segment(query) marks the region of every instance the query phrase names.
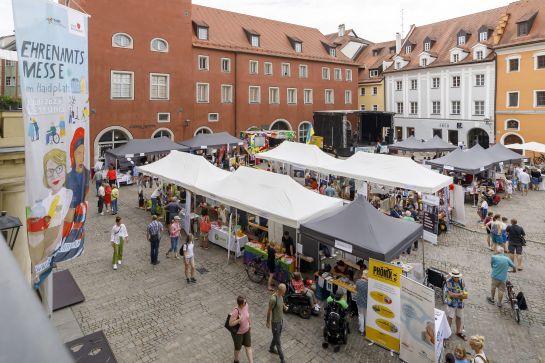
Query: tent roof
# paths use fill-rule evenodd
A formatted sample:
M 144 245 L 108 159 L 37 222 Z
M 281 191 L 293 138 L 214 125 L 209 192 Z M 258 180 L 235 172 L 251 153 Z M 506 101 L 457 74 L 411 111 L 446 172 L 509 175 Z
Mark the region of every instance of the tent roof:
M 410 136 L 404 140 L 393 144 L 388 146 L 388 149 L 392 150 L 411 151 L 418 151 L 422 144 L 423 144 L 421 140 L 417 140 L 414 136 Z
M 358 152 L 346 160 L 340 160 L 336 159 L 336 162 L 329 165 L 321 171 L 336 175 L 343 176 L 378 184 L 407 189 L 427 193 L 433 193 L 445 187 L 449 186 L 452 182 L 452 178 L 433 171 L 415 162 L 409 158 L 375 153 Z
M 545 153 L 545 144 L 543 144 L 536 142 L 527 142 L 529 143 L 519 144 L 514 144 L 506 145 L 506 147 L 510 149 L 525 150 L 537 152 L 541 153 Z
M 172 141 L 167 137 L 160 137 L 162 138 L 142 139 L 134 139 L 130 140 L 125 144 L 119 147 L 105 151 L 106 153 L 116 158 L 122 158 L 137 156 L 142 156 L 150 154 L 164 153 L 173 150 L 188 150 L 187 147 L 177 144 Z
M 525 157 L 507 148 L 503 144 L 497 143 L 490 148 L 486 150 L 492 158 L 497 162 L 506 162 L 519 161 L 526 158 Z
M 288 162 L 293 165 L 317 170 L 327 164 L 338 160 L 333 157 L 325 153 L 315 145 L 285 141 L 275 148 L 258 154 L 257 158 L 266 160 L 282 162 Z
M 457 148 L 458 147 L 454 145 L 445 141 L 440 137 L 436 134 L 433 138 L 426 141 L 421 145 L 421 150 L 418 151 L 433 151 L 437 152 L 444 151 L 451 151 Z
M 423 228 L 421 224 L 406 221 L 387 216 L 376 209 L 360 195 L 351 203 L 331 211 L 322 216 L 308 221 L 302 224 L 300 231 L 302 235 L 334 247 L 336 241 L 347 243 L 353 246 L 352 254 L 364 258 L 373 258 L 383 261 L 391 261 L 398 256 L 422 235 Z
M 206 134 L 199 134 L 190 139 L 183 141 L 179 142 L 179 144 L 186 146 L 192 150 L 205 149 L 211 147 L 215 147 L 229 144 L 230 145 L 242 145 L 243 141 L 233 136 L 226 132 L 218 132 L 220 133 Z
M 445 156 L 437 159 L 426 161 L 427 164 L 435 166 L 441 166 L 448 170 L 451 170 L 463 172 L 471 174 L 476 174 L 491 167 L 496 163 L 486 150 L 482 148 L 478 143 L 470 149 L 465 151 L 458 148 Z

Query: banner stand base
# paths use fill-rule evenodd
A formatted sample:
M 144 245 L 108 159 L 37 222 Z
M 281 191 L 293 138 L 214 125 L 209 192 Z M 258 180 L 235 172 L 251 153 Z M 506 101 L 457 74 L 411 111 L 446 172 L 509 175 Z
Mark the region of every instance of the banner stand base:
M 69 270 L 64 270 L 53 273 L 52 277 L 53 281 L 53 304 L 52 310 L 56 311 L 85 301 L 85 297 L 79 287 Z

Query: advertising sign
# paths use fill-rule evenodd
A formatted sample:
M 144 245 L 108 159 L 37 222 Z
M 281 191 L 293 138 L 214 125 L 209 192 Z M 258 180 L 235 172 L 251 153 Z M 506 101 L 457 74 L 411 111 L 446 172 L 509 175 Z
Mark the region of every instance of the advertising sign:
M 370 340 L 383 347 L 392 351 L 399 352 L 400 346 L 400 327 L 401 323 L 400 316 L 400 288 L 402 271 L 401 267 L 396 266 L 376 260 L 370 258 L 369 262 L 368 279 L 368 302 L 366 322 L 366 337 Z
M 434 314 L 435 296 L 433 290 L 415 281 L 403 276 L 401 282 L 401 332 L 400 359 L 409 363 L 434 362 L 435 356 L 435 319 Z
M 424 212 L 423 219 L 423 238 L 433 244 L 437 244 L 438 228 L 439 201 L 439 197 L 431 195 L 423 195 L 422 199 Z
M 84 224 L 86 219 L 89 182 L 89 121 L 87 15 L 47 0 L 13 0 L 14 19 L 17 37 L 17 47 L 25 128 L 26 188 L 27 202 L 26 207 L 29 248 L 34 283 L 37 288 L 56 263 L 69 260 L 82 254 L 84 246 Z

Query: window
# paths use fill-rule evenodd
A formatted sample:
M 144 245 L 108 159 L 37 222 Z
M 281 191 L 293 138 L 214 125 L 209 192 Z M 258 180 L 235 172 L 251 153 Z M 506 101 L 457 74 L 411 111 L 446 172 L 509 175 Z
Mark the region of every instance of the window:
M 338 81 L 342 80 L 342 72 L 340 68 L 335 68 L 334 71 L 334 79 Z
M 5 66 L 8 67 L 12 67 L 16 65 L 16 61 L 6 60 L 5 61 Z
M 250 60 L 249 67 L 249 73 L 252 74 L 258 74 L 258 61 Z
M 372 110 L 374 111 L 378 111 L 378 104 L 377 106 L 376 104 L 372 106 Z
M 158 113 L 157 114 L 157 122 L 160 123 L 166 123 L 170 122 L 170 113 L 162 112 Z
M 269 104 L 278 104 L 280 103 L 279 88 L 277 87 L 269 87 Z
M 431 43 L 429 42 L 425 42 L 424 45 L 424 49 L 425 51 L 429 51 L 431 48 Z
M 150 76 L 150 100 L 169 100 L 169 74 L 153 74 L 153 72 Z
M 297 89 L 293 88 L 288 88 L 287 91 L 287 103 L 290 104 L 297 104 Z
M 474 101 L 474 115 L 479 116 L 484 116 L 485 112 L 485 102 L 483 101 Z
M 298 42 L 295 42 L 294 44 L 294 48 L 296 53 L 301 53 L 302 51 L 302 43 Z
M 308 66 L 306 65 L 299 65 L 299 77 L 302 78 L 308 78 Z
M 369 77 L 372 78 L 377 77 L 379 74 L 379 70 L 375 69 L 369 71 Z
M 398 91 L 402 91 L 402 90 L 403 86 L 402 88 L 403 82 L 401 81 L 396 81 L 396 90 Z
M 345 104 L 351 104 L 352 102 L 352 92 L 349 90 L 345 90 Z
M 395 127 L 395 132 L 396 140 L 398 141 L 402 141 L 403 139 L 403 128 L 401 127 Z
M 407 54 L 411 53 L 412 49 L 412 46 L 411 45 L 407 45 L 405 49 L 405 51 Z
M 407 137 L 413 136 L 415 135 L 415 131 L 414 127 L 407 127 L 406 129 L 407 133 Z
M 345 76 L 346 81 L 352 81 L 352 70 L 350 69 L 346 69 Z
M 325 68 L 322 68 L 322 79 L 325 80 L 329 80 L 330 78 L 330 70 L 331 69 L 323 67 Z
M 209 84 L 207 83 L 197 83 L 196 92 L 196 99 L 197 103 L 208 103 L 209 101 Z
M 375 57 L 379 55 L 380 51 L 381 50 L 376 49 L 372 51 L 372 55 Z
M 451 114 L 454 115 L 460 115 L 461 103 L 460 101 L 452 101 L 451 106 Z
M 442 112 L 441 111 L 440 101 L 432 101 L 432 114 L 437 115 L 438 115 Z
M 329 51 L 329 55 L 333 57 L 336 57 L 336 49 L 334 48 L 330 48 Z
M 452 86 L 453 88 L 457 88 L 460 87 L 460 76 L 453 76 L 452 79 Z
M 199 128 L 195 131 L 194 136 L 201 134 L 213 134 L 213 131 L 208 127 L 204 126 Z
M 313 90 L 311 89 L 304 89 L 304 103 L 307 104 L 312 104 L 313 102 Z
M 219 113 L 208 113 L 208 122 L 218 122 L 219 120 Z
M 453 145 L 458 145 L 458 130 L 448 130 L 448 142 L 452 144 Z
M 440 87 L 440 78 L 438 77 L 433 77 L 432 80 L 432 88 L 436 89 Z
M 272 75 L 273 73 L 273 66 L 271 62 L 265 62 L 264 65 L 264 74 L 267 75 Z
M 418 113 L 418 103 L 416 102 L 410 102 L 410 114 L 414 115 Z
M 125 130 L 114 126 L 110 128 L 100 136 L 98 143 L 98 157 L 104 157 L 105 150 L 113 149 L 127 143 L 131 137 Z
M 535 69 L 545 69 L 545 55 L 537 55 L 535 58 Z
M 455 53 L 454 55 L 453 53 L 452 59 L 452 63 L 456 63 L 459 62 L 459 54 Z
M 535 102 L 535 107 L 545 107 L 545 91 L 539 90 L 540 91 L 535 91 L 535 96 L 534 94 Z
M 483 60 L 484 58 L 484 54 L 482 50 L 477 50 L 475 53 L 475 59 L 478 60 Z
M 249 86 L 249 103 L 256 104 L 260 103 L 260 86 Z
M 395 62 L 395 69 L 397 70 L 401 69 L 401 62 L 397 61 L 399 62 Z
M 171 140 L 173 139 L 173 134 L 170 130 L 165 128 L 161 128 L 161 129 L 156 130 L 152 136 L 152 138 L 160 138 L 165 137 Z
M 258 35 L 251 35 L 251 46 L 254 47 L 259 47 L 260 45 L 260 39 Z
M 300 143 L 305 143 L 307 140 L 308 135 L 311 125 L 308 121 L 304 121 L 299 124 L 298 137 L 298 139 Z
M 8 86 L 16 86 L 16 77 L 10 76 L 6 76 L 5 79 L 5 85 Z
M 374 96 L 378 94 L 378 87 L 374 86 L 372 89 L 372 95 Z
M 129 72 L 111 71 L 111 99 L 133 99 L 134 83 L 133 84 L 134 72 Z
M 507 120 L 506 123 L 506 130 L 519 130 L 519 125 L 520 127 L 519 121 L 515 120 Z
M 485 84 L 485 75 L 483 74 L 476 74 L 475 77 L 475 86 L 484 86 Z
M 168 44 L 164 39 L 156 38 L 152 40 L 150 45 L 152 51 L 161 52 L 168 52 Z
M 334 102 L 334 91 L 331 89 L 326 89 L 325 92 L 325 104 L 333 104 Z
M 418 80 L 414 79 L 412 79 L 411 82 L 411 88 L 409 89 L 413 90 L 417 90 L 418 86 Z
M 225 73 L 230 73 L 231 71 L 231 59 L 229 58 L 222 58 L 221 61 L 221 71 Z
M 402 102 L 397 102 L 396 105 L 396 113 L 399 114 L 403 114 L 404 112 L 404 103 Z
M 221 85 L 221 103 L 232 103 L 233 101 L 233 86 L 231 85 Z
M 488 32 L 486 31 L 482 32 L 480 32 L 479 35 L 479 41 L 482 42 L 486 41 L 488 38 Z
M 198 39 L 203 40 L 208 40 L 208 28 L 206 27 L 200 27 L 200 25 L 197 29 L 197 35 Z
M 508 92 L 507 95 L 507 107 L 519 107 L 519 93 L 518 91 L 516 92 Z
M 287 77 L 291 76 L 290 65 L 289 63 L 282 63 L 281 67 L 282 71 L 282 76 Z
M 422 58 L 421 61 L 421 65 L 422 67 L 426 67 L 427 65 L 427 58 Z
M 198 58 L 198 69 L 200 70 L 204 70 L 208 71 L 209 69 L 209 57 L 207 56 L 199 55 Z
M 366 109 L 365 105 L 363 104 L 361 105 L 360 106 L 360 110 L 365 111 Z
M 519 58 L 512 58 L 508 60 L 508 72 L 518 72 L 519 70 Z
M 458 45 L 464 45 L 466 42 L 466 36 L 464 35 L 460 35 L 462 36 L 458 36 Z
M 361 89 L 360 87 L 360 96 L 365 96 L 366 94 L 366 90 L 363 86 Z
M 128 34 L 122 33 L 117 33 L 113 35 L 112 40 L 112 47 L 125 48 L 133 48 L 133 40 Z
M 528 35 L 529 34 L 530 26 L 529 22 L 527 21 L 516 24 L 518 25 L 517 26 L 517 33 L 519 37 L 522 36 Z

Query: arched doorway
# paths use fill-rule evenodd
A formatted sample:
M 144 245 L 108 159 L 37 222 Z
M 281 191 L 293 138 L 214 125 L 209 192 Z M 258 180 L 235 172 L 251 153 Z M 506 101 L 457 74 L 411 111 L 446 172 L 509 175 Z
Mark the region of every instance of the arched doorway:
M 308 132 L 311 126 L 311 123 L 308 121 L 303 121 L 299 124 L 298 131 L 298 140 L 300 143 L 304 143 L 307 142 Z
M 467 142 L 468 148 L 470 148 L 477 144 L 479 144 L 484 148 L 488 148 L 490 144 L 489 143 L 489 137 L 488 133 L 484 130 L 480 128 L 474 128 L 468 131 Z
M 279 120 L 275 120 L 270 126 L 269 129 L 272 130 L 280 131 L 283 130 L 292 130 L 292 128 L 290 124 L 287 120 L 281 119 L 277 119 Z
M 208 127 L 204 126 L 199 128 L 195 131 L 194 136 L 201 134 L 213 134 L 213 130 Z
M 100 159 L 104 157 L 105 151 L 118 147 L 127 143 L 132 137 L 129 131 L 121 127 L 117 126 L 113 126 L 105 129 L 96 137 L 95 142 L 95 159 Z
M 172 140 L 173 140 L 173 135 L 172 131 L 167 128 L 161 128 L 159 129 L 158 129 L 153 133 L 152 138 L 157 138 L 166 137 Z
M 524 143 L 524 140 L 518 134 L 512 133 L 508 133 L 510 134 L 504 134 L 501 141 L 502 145 L 520 144 Z M 523 155 L 523 150 L 522 150 L 510 149 L 522 155 Z

